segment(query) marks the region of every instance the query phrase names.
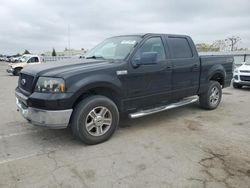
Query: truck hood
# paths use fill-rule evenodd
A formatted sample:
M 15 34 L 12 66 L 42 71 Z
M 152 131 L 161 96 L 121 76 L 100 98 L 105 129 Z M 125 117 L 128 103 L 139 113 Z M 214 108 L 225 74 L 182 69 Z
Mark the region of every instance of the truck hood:
M 114 63 L 105 60 L 87 59 L 69 59 L 64 61 L 56 62 L 49 62 L 41 64 L 29 66 L 25 67 L 22 71 L 22 73 L 31 74 L 29 75 L 38 76 L 61 77 L 66 77 L 79 73 L 89 72 L 93 70 L 102 69 L 106 68 L 107 67 L 113 66 Z
M 241 71 L 242 70 L 246 70 L 250 71 L 250 65 L 243 65 L 241 66 L 237 69 Z
M 13 67 L 11 68 L 21 67 L 25 66 L 25 63 L 9 63 L 9 66 Z

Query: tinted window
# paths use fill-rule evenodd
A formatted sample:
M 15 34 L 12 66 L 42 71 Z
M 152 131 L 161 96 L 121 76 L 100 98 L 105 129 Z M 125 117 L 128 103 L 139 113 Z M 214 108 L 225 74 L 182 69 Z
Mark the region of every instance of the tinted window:
M 151 38 L 145 41 L 143 45 L 139 48 L 134 57 L 135 58 L 140 58 L 141 54 L 145 52 L 157 52 L 157 62 L 162 61 L 166 59 L 165 51 L 162 41 L 160 37 L 153 37 L 155 38 Z
M 32 63 L 39 62 L 38 57 L 33 57 L 29 59 L 28 62 L 28 63 Z
M 179 58 L 191 58 L 193 56 L 192 53 L 191 49 L 188 42 L 186 38 L 169 38 L 169 45 L 172 52 L 173 57 L 174 59 Z
M 34 57 L 34 62 L 39 62 L 38 57 Z

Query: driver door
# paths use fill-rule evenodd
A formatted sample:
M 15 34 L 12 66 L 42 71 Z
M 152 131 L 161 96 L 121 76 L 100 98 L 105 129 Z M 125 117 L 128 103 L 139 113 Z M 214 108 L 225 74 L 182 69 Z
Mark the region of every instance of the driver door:
M 154 36 L 145 39 L 138 48 L 132 58 L 130 66 L 128 70 L 128 74 L 122 79 L 125 84 L 127 89 L 128 102 L 127 100 L 125 105 L 127 109 L 135 109 L 142 108 L 168 103 L 170 99 L 171 95 L 171 70 L 169 69 L 170 63 L 167 59 L 166 51 L 165 48 L 164 43 L 161 36 Z M 136 66 L 136 67 L 132 65 L 134 61 L 139 60 L 143 52 L 157 52 L 157 56 L 155 64 L 143 64 Z

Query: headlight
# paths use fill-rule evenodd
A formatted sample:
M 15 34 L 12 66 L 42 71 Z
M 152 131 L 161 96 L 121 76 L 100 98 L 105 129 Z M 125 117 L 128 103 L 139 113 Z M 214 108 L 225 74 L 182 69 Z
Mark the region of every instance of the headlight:
M 236 69 L 235 68 L 234 73 L 238 73 L 238 69 Z
M 39 78 L 36 85 L 35 90 L 37 92 L 42 92 L 59 93 L 64 93 L 65 91 L 65 83 L 63 79 L 61 78 L 42 77 L 39 77 Z

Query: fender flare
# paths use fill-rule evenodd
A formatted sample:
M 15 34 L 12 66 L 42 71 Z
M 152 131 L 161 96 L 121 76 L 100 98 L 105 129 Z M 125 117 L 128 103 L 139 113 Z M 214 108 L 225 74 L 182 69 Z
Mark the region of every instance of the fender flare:
M 74 91 L 71 91 L 74 93 L 73 98 L 73 103 L 75 103 L 82 95 L 87 93 L 91 90 L 97 88 L 105 88 L 110 90 L 114 92 L 119 98 L 123 98 L 123 97 L 125 94 L 124 90 L 121 88 L 123 88 L 122 84 L 119 79 L 110 75 L 94 75 L 90 77 L 87 77 L 74 83 L 74 86 L 71 87 L 76 88 L 78 89 Z
M 209 81 L 213 76 L 217 74 L 221 74 L 223 77 L 223 81 L 226 77 L 226 72 L 224 68 L 221 64 L 216 64 L 210 68 L 207 75 L 207 81 Z

